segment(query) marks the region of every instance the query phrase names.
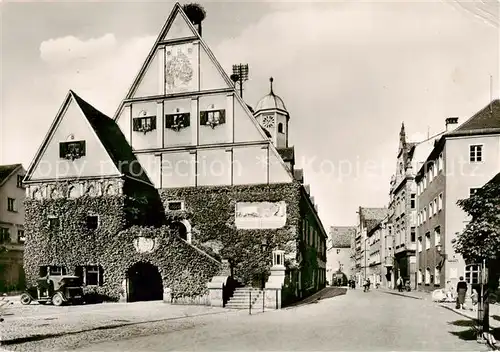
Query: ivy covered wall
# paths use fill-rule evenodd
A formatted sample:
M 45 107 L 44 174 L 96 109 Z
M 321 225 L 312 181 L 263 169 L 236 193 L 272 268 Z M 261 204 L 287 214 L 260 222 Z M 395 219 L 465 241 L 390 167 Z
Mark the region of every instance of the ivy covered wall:
M 75 274 L 76 266 L 87 265 L 99 265 L 103 268 L 103 286 L 86 286 L 86 291 L 94 292 L 117 301 L 123 293 L 122 283 L 129 268 L 137 262 L 146 262 L 157 266 L 162 277 L 164 287 L 171 289 L 172 300 L 188 297 L 194 298 L 207 294 L 206 284 L 220 269 L 220 262 L 210 257 L 178 237 L 165 224 L 166 218 L 159 215 L 163 210 L 160 203 L 154 203 L 155 195 L 159 199 L 157 192 L 149 192 L 148 188 L 143 189 L 138 185 L 132 184 L 123 190 L 134 190 L 133 197 L 126 194 L 91 196 L 85 195 L 77 198 L 37 199 L 27 198 L 25 202 L 26 210 L 25 226 L 26 242 L 24 257 L 24 263 L 28 284 L 34 284 L 39 275 L 39 267 L 44 266 L 65 266 L 70 274 Z M 134 247 L 133 240 L 138 236 L 156 239 L 153 253 L 138 253 Z M 87 218 L 89 214 L 98 214 L 99 224 L 96 230 L 90 230 L 87 226 Z M 49 222 L 50 217 L 58 218 L 56 224 Z
M 297 252 L 301 218 L 300 205 L 300 183 L 287 183 L 285 184 L 270 184 L 239 186 L 188 187 L 184 188 L 160 189 L 160 195 L 166 209 L 168 201 L 184 201 L 185 207 L 184 211 L 167 211 L 167 218 L 171 221 L 185 219 L 189 221 L 192 227 L 194 241 L 204 247 L 212 246 L 221 258 L 228 259 L 232 265 L 234 277 L 243 284 L 257 284 L 259 279 L 264 273 L 268 273 L 272 263 L 272 250 L 276 248 L 284 249 L 287 254 L 292 256 L 295 262 Z M 235 208 L 237 202 L 279 202 L 286 201 L 286 222 L 284 227 L 277 229 L 237 229 L 235 225 Z M 264 239 L 268 247 L 263 250 L 261 245 Z

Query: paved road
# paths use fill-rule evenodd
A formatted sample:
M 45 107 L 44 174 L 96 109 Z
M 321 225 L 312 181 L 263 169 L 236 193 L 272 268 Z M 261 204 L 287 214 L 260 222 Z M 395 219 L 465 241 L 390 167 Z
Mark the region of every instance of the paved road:
M 468 320 L 431 302 L 392 295 L 377 291 L 367 293 L 357 290 L 349 291 L 347 295 L 325 300 L 318 303 L 277 311 L 268 312 L 250 316 L 243 314 L 224 316 L 205 317 L 191 320 L 190 324 L 151 335 L 89 345 L 77 351 L 234 351 L 253 351 L 257 350 L 270 351 L 410 351 L 487 351 L 486 346 L 478 344 L 475 340 Z

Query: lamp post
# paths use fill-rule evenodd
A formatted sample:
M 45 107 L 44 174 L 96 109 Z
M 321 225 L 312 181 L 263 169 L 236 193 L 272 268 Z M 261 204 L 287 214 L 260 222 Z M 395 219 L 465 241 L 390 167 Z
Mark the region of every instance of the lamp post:
M 262 295 L 262 312 L 266 311 L 265 310 L 265 270 L 264 268 L 261 275 Z M 262 242 L 261 243 L 261 253 L 266 253 L 268 246 L 268 244 L 266 238 L 263 238 Z

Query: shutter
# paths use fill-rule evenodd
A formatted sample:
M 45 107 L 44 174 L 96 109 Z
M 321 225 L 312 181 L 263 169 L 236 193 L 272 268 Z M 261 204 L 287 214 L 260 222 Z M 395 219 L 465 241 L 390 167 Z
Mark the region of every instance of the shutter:
M 226 122 L 225 117 L 225 110 L 220 110 L 219 113 L 219 124 L 224 124 Z
M 152 116 L 151 119 L 151 129 L 154 130 L 156 129 L 156 116 Z
M 138 131 L 140 128 L 140 118 L 134 118 L 133 121 L 133 131 Z
M 67 152 L 67 143 L 62 142 L 60 143 L 59 144 L 60 154 L 60 158 L 64 158 L 66 156 Z
M 184 125 L 185 127 L 189 127 L 190 125 L 190 113 L 187 113 L 183 114 L 183 119 Z
M 200 114 L 200 125 L 207 125 L 208 119 L 208 112 L 206 111 L 201 111 Z
M 85 156 L 86 154 L 86 142 L 84 140 L 79 142 L 80 144 L 80 154 L 81 156 Z
M 172 126 L 174 123 L 174 115 L 165 115 L 165 128 L 172 128 Z

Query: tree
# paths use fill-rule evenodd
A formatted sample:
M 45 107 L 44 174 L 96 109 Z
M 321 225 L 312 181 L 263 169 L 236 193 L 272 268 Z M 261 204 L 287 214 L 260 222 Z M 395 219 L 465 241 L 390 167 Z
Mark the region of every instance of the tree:
M 485 288 L 483 297 L 484 301 L 483 326 L 483 332 L 489 332 L 489 298 L 491 293 L 496 291 L 498 287 L 500 275 L 500 174 L 499 174 L 475 193 L 471 198 L 459 200 L 457 204 L 470 216 L 471 220 L 466 226 L 462 233 L 458 234 L 454 247 L 455 251 L 463 256 L 466 263 L 482 263 L 484 259 L 488 272 L 488 281 Z

